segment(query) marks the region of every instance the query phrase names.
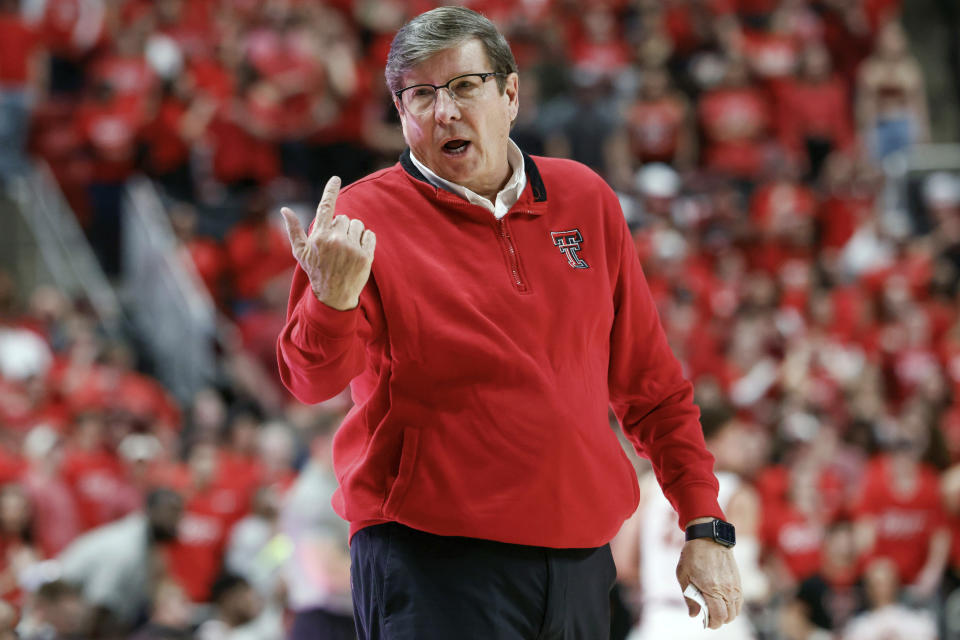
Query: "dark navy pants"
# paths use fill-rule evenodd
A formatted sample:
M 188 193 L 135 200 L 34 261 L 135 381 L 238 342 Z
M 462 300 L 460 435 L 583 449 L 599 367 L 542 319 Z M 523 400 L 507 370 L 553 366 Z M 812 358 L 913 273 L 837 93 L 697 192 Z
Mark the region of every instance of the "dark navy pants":
M 320 609 L 309 610 L 296 612 L 288 636 L 288 640 L 356 640 L 354 625 L 354 620 L 347 615 L 336 614 Z
M 392 523 L 363 528 L 352 537 L 351 548 L 351 579 L 357 631 L 360 640 L 608 640 L 610 632 L 610 593 L 616 574 L 609 546 L 590 549 L 556 549 L 516 545 L 469 538 L 437 536 Z

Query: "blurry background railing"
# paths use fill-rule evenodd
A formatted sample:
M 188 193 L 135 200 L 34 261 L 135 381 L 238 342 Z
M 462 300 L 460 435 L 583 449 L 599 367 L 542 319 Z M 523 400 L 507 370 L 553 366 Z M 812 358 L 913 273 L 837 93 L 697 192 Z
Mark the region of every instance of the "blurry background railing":
M 101 269 L 73 212 L 67 203 L 46 164 L 38 162 L 31 170 L 10 178 L 5 196 L 0 191 L 0 217 L 3 221 L 0 237 L 0 265 L 12 272 L 21 284 L 21 290 L 30 291 L 41 285 L 50 285 L 71 297 L 85 299 L 93 309 L 108 334 L 116 335 L 121 329 L 123 322 L 123 311 L 113 288 Z
M 190 260 L 184 259 L 178 247 L 162 202 L 152 184 L 146 179 L 138 178 L 129 182 L 124 204 L 122 297 L 141 342 L 150 355 L 156 375 L 180 401 L 185 402 L 200 388 L 215 378 L 216 310 Z

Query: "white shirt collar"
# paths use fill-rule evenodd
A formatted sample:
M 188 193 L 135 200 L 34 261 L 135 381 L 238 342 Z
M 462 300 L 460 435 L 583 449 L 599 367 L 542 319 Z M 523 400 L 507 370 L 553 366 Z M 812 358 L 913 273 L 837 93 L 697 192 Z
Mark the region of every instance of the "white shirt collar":
M 513 140 L 508 139 L 508 162 L 513 171 L 512 176 L 497 196 L 495 205 L 486 198 L 461 185 L 451 182 L 440 177 L 418 160 L 411 150 L 410 157 L 415 166 L 433 186 L 440 188 L 459 196 L 469 202 L 483 207 L 492 213 L 498 219 L 502 218 L 518 200 L 526 185 L 526 179 L 523 155 L 519 148 Z

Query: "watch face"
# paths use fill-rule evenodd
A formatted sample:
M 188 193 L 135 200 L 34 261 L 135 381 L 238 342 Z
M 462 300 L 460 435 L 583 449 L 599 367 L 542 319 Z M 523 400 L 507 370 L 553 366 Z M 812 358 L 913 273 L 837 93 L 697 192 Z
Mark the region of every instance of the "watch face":
M 719 520 L 714 520 L 714 526 L 715 540 L 720 543 L 732 546 L 736 543 L 735 534 L 735 530 L 734 526 L 726 522 Z

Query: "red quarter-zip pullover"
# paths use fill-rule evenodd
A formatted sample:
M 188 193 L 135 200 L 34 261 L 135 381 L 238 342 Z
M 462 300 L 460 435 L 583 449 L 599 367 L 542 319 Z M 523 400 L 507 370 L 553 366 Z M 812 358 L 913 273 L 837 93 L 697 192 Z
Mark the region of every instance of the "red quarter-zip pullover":
M 338 312 L 315 299 L 304 271 L 296 270 L 285 324 L 277 350 L 284 384 L 304 403 L 325 401 L 350 384 L 355 405 L 334 437 L 334 462 L 340 486 L 332 501 L 337 512 L 351 523 L 351 531 L 392 520 L 427 532 L 557 548 L 596 547 L 607 543 L 638 505 L 636 474 L 606 420 L 611 404 L 635 448 L 651 460 L 665 492 L 679 512 L 680 524 L 701 516 L 721 516 L 710 452 L 706 451 L 690 386 L 669 349 L 615 194 L 595 173 L 573 161 L 524 156 L 528 185 L 510 212 L 499 222 L 487 211 L 428 183 L 404 153 L 401 162 L 342 189 L 336 212 L 362 220 L 379 238 L 372 273 L 356 309 Z

